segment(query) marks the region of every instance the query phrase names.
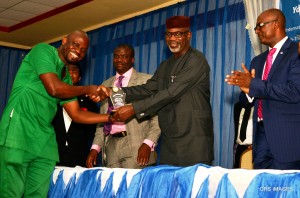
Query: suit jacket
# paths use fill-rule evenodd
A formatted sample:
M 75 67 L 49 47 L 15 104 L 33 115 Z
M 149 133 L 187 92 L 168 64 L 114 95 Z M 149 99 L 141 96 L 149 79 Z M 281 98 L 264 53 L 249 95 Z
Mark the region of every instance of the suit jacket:
M 166 164 L 184 166 L 190 166 L 202 162 L 210 163 L 213 159 L 214 153 L 213 122 L 210 101 L 210 68 L 203 54 L 195 49 L 191 48 L 183 55 L 176 60 L 173 56 L 161 63 L 154 75 L 146 84 L 134 87 L 128 87 L 124 88 L 128 101 L 143 99 L 138 101 L 133 101 L 133 106 L 138 117 L 142 118 L 153 113 L 157 113 L 162 134 L 162 138 L 160 150 L 160 162 Z
M 264 128 L 266 136 L 271 152 L 276 160 L 282 163 L 288 162 L 299 161 L 300 159 L 299 145 L 300 141 L 300 63 L 300 59 L 298 53 L 298 44 L 288 39 L 283 45 L 278 54 L 274 61 L 267 80 L 265 81 L 261 80 L 261 78 L 268 51 L 265 52 L 255 57 L 251 63 L 250 69 L 255 69 L 256 78 L 251 81 L 249 96 L 254 97 L 257 99 L 262 99 L 263 115 Z M 257 112 L 258 100 L 255 100 L 253 117 L 254 125 L 254 140 L 253 145 L 255 148 L 255 138 L 257 118 Z M 245 105 L 247 101 L 245 94 L 240 94 L 240 99 Z
M 76 123 L 72 121 L 69 128 L 68 133 L 66 133 L 65 124 L 63 115 L 63 111 L 62 107 L 58 104 L 58 109 L 56 114 L 52 122 L 55 130 L 57 143 L 58 143 L 58 148 L 60 161 L 57 165 L 74 167 L 76 165 L 84 167 L 86 166 L 86 161 L 96 128 L 96 124 L 82 124 Z M 77 97 L 80 107 L 84 110 L 92 111 L 92 112 L 98 113 L 97 105 L 87 97 L 83 96 L 79 96 Z M 65 145 L 67 141 L 68 145 Z
M 242 111 L 242 108 L 244 108 L 251 111 L 252 106 L 253 108 L 253 104 L 251 104 L 251 103 L 244 106 L 243 106 L 241 102 L 237 102 L 234 106 L 234 120 L 235 130 L 234 145 L 235 147 L 238 135 L 239 124 L 241 111 Z M 244 119 L 246 118 L 244 117 L 243 117 L 243 121 L 249 121 Z
M 129 119 L 131 120 L 126 121 L 126 128 L 128 139 L 129 144 L 131 149 L 133 159 L 136 159 L 138 154 L 138 150 L 142 143 L 143 143 L 144 139 L 148 139 L 154 142 L 156 145 L 160 135 L 160 129 L 158 123 L 157 116 L 150 116 L 146 118 L 148 119 L 138 120 L 135 118 Z M 139 73 L 134 68 L 129 81 L 128 86 L 133 86 L 142 84 L 146 82 L 152 76 L 144 73 Z M 103 159 L 105 160 L 105 138 L 106 138 L 103 132 L 103 125 L 99 124 L 96 131 L 95 136 L 93 143 L 98 145 L 101 147 Z M 102 102 L 100 109 L 100 114 L 106 114 L 108 107 L 108 101 L 107 99 Z M 115 80 L 115 76 L 114 76 L 103 82 L 103 86 L 112 87 Z M 152 164 L 156 162 L 156 159 L 152 151 L 150 157 L 148 164 Z

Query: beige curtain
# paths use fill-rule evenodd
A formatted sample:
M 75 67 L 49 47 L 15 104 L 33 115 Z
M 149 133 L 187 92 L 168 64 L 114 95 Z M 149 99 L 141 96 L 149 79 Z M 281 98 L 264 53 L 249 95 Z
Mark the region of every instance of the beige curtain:
M 246 27 L 248 30 L 249 35 L 252 46 L 254 50 L 255 55 L 257 55 L 261 53 L 267 49 L 267 46 L 260 44 L 260 42 L 253 28 L 254 28 L 256 24 L 256 20 L 259 14 L 266 10 L 270 8 L 279 8 L 279 0 L 244 0 L 244 3 L 246 15 L 247 25 Z

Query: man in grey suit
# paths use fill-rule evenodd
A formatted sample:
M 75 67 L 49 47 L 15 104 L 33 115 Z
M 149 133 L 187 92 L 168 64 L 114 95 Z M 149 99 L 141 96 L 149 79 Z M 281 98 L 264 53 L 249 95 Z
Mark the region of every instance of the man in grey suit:
M 160 164 L 166 164 L 180 166 L 190 166 L 199 163 L 211 165 L 214 154 L 213 122 L 212 113 L 210 102 L 210 68 L 203 54 L 190 46 L 190 42 L 192 34 L 189 29 L 190 25 L 190 18 L 183 16 L 174 16 L 166 20 L 166 25 L 165 40 L 173 56 L 162 62 L 153 76 L 146 84 L 137 86 L 123 88 L 126 95 L 126 100 L 132 102 L 132 105 L 127 105 L 118 109 L 114 116 L 115 119 L 126 120 L 134 115 L 140 119 L 153 113 L 157 113 L 162 134 L 160 156 Z M 102 97 L 109 95 L 110 89 L 102 89 Z
M 99 124 L 96 131 L 92 147 L 88 156 L 86 163 L 87 167 L 93 167 L 96 163 L 98 154 L 102 149 L 102 156 L 104 165 L 111 168 L 142 168 L 146 166 L 155 164 L 156 160 L 154 149 L 160 135 L 160 129 L 158 125 L 158 121 L 157 116 L 150 115 L 142 120 L 137 120 L 135 117 L 125 122 L 117 122 L 111 125 L 107 125 Z M 110 87 L 115 87 L 119 80 L 122 79 L 122 87 L 139 85 L 145 83 L 152 75 L 137 72 L 133 67 L 134 61 L 134 49 L 129 45 L 119 45 L 114 51 L 113 63 L 116 70 L 116 75 L 103 82 L 103 85 Z M 102 104 L 99 112 L 108 113 L 109 105 L 107 98 Z

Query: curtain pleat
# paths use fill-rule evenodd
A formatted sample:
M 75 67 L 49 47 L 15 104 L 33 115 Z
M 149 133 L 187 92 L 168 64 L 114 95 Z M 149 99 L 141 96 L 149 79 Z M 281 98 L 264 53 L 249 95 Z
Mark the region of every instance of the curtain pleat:
M 10 92 L 12 88 L 13 82 L 14 79 L 19 67 L 22 60 L 28 51 L 19 49 L 12 48 L 0 46 L 0 76 L 1 74 L 0 83 L 0 118 L 1 118 L 3 110 L 4 110 L 5 106 L 8 101 Z

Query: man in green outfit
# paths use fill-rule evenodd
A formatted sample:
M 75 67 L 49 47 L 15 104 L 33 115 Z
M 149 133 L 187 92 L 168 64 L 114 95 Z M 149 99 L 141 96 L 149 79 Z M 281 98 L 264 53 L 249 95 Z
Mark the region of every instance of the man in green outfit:
M 72 81 L 68 71 L 65 65 L 74 64 L 83 59 L 89 46 L 89 39 L 86 33 L 80 30 L 76 30 L 63 38 L 61 46 L 57 49 L 47 44 L 39 44 L 32 48 L 32 49 L 24 59 L 15 78 L 9 101 L 3 113 L 0 123 L 0 193 L 1 197 L 31 197 L 46 197 L 48 191 L 51 175 L 58 160 L 58 152 L 54 129 L 51 122 L 56 112 L 58 102 L 62 105 L 74 122 L 90 124 L 111 121 L 110 116 L 81 110 L 78 103 L 76 96 L 83 95 L 98 97 L 98 86 L 94 85 L 86 86 L 72 86 Z

